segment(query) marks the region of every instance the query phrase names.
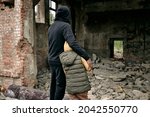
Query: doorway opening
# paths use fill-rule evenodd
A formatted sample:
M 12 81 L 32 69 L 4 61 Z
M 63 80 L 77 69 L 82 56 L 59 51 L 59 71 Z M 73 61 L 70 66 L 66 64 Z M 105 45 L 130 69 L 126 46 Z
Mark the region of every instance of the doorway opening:
M 110 39 L 110 46 L 109 44 L 110 48 L 110 58 L 121 59 L 123 58 L 123 38 L 112 38 L 114 39 Z

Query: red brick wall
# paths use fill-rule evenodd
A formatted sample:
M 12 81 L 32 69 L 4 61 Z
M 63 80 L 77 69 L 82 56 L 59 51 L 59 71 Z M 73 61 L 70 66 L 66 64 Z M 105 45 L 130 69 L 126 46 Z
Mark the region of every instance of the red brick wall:
M 34 52 L 33 45 L 34 47 L 34 28 L 32 0 L 15 0 L 15 3 L 14 8 L 10 8 L 6 7 L 2 4 L 0 4 L 0 82 L 4 83 L 10 85 L 8 84 L 16 83 L 21 85 L 20 78 L 25 78 L 30 79 L 35 77 L 36 75 L 36 70 L 34 70 L 35 65 Z
M 18 77 L 18 73 L 17 72 L 15 73 L 14 71 L 15 65 L 14 61 L 15 62 L 12 58 L 14 58 L 15 55 L 16 57 L 16 52 L 13 46 L 13 40 L 15 39 L 14 32 L 14 28 L 15 24 L 14 20 L 15 16 L 13 15 L 15 15 L 14 8 L 11 8 L 11 9 L 7 7 L 5 7 L 1 5 L 1 8 L 5 10 L 0 10 L 0 55 L 1 53 L 0 62 L 0 75 L 5 76 L 7 76 Z

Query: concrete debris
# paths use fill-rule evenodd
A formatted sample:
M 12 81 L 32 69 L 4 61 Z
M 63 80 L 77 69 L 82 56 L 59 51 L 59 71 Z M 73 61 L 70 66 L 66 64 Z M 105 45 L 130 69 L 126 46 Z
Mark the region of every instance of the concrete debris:
M 102 62 L 101 61 L 100 57 L 99 57 L 95 54 L 93 53 L 92 56 L 92 60 L 94 64 Z
M 101 63 L 95 65 L 98 66 L 99 66 L 99 68 L 95 68 L 93 72 L 95 76 L 90 78 L 91 84 L 93 88 L 92 89 L 92 94 L 99 100 L 103 100 L 101 99 L 107 100 L 111 99 L 112 100 L 137 100 L 135 99 L 142 100 L 144 99 L 149 100 L 150 98 L 150 65 L 148 64 L 136 64 L 131 62 L 127 64 L 123 61 L 117 61 L 107 59 L 101 60 Z
M 3 95 L 4 94 L 0 92 L 0 100 L 5 100 L 7 98 Z
M 131 64 L 127 65 L 125 62 L 121 61 L 117 61 L 106 59 L 105 59 L 98 63 L 94 64 L 94 68 L 93 73 L 95 75 L 89 75 L 90 82 L 92 87 L 88 94 L 89 98 L 93 100 L 149 100 L 150 98 L 150 65 L 146 63 L 142 64 Z M 50 83 L 50 72 L 45 68 L 38 72 L 37 79 L 38 79 L 38 83 L 35 87 L 36 89 L 34 90 L 40 90 L 43 92 L 49 93 Z M 14 99 L 3 96 L 0 93 L 0 99 Z M 26 99 L 26 95 L 25 96 L 23 92 L 22 94 L 22 98 L 18 98 L 21 99 Z M 26 94 L 31 94 L 29 93 L 33 93 L 28 90 L 27 90 Z M 64 99 L 69 99 L 66 92 L 66 95 Z M 27 99 L 31 99 L 33 98 L 29 98 Z
M 117 61 L 109 59 L 101 59 L 101 62 L 99 63 L 94 63 L 94 61 L 93 60 L 94 66 L 93 74 L 95 75 L 89 75 L 89 77 L 91 84 L 92 87 L 88 94 L 90 99 L 95 100 L 132 100 L 141 99 L 139 100 L 146 99 L 150 99 L 150 66 L 147 64 L 133 64 L 133 62 L 129 62 L 132 64 L 127 64 L 123 61 Z M 49 71 L 48 71 L 45 69 L 43 69 L 38 75 L 39 84 L 37 88 L 39 88 L 43 90 L 49 91 L 50 75 Z M 65 99 L 69 99 L 66 94 Z M 95 56 L 94 54 L 95 58 L 94 60 L 96 60 L 96 54 Z

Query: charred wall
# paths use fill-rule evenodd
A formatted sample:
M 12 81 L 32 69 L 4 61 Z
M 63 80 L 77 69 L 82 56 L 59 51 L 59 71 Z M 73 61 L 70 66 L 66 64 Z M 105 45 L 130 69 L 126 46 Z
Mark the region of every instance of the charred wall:
M 110 40 L 111 39 L 122 39 L 123 41 L 123 55 L 124 59 L 128 60 L 131 59 L 135 61 L 141 61 L 148 60 L 150 56 L 150 47 L 148 46 L 150 42 L 150 33 L 149 35 L 150 30 L 149 25 L 150 27 L 150 13 L 149 15 L 150 10 L 149 3 L 145 1 L 132 0 L 127 2 L 128 1 L 117 1 L 113 0 L 100 2 L 96 1 L 96 2 L 93 1 L 89 3 L 88 2 L 83 0 L 83 1 L 77 3 L 75 3 L 79 5 L 72 5 L 72 6 L 75 10 L 75 32 L 77 38 L 82 46 L 91 53 L 95 53 L 99 56 L 106 58 L 110 58 L 110 53 L 111 51 L 109 46 Z
M 149 52 L 149 48 L 147 44 L 149 43 L 149 39 L 150 35 L 149 34 L 149 30 L 150 20 L 148 11 L 142 10 L 136 10 L 132 11 L 121 11 L 113 12 L 95 13 L 96 14 L 92 13 L 87 14 L 88 19 L 84 26 L 86 34 L 85 35 L 85 48 L 86 48 L 95 52 L 99 55 L 105 57 L 109 57 L 110 50 L 109 46 L 109 42 L 111 38 L 122 38 L 124 43 L 124 58 L 138 58 L 140 59 L 145 58 L 145 59 L 150 57 L 146 56 L 145 57 L 145 53 L 147 56 Z

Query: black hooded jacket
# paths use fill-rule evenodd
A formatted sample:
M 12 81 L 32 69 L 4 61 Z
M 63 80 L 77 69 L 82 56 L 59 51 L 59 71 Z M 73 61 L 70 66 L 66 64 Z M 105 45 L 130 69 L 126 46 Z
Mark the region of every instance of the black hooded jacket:
M 49 63 L 52 64 L 58 65 L 61 64 L 59 57 L 60 53 L 62 53 L 64 50 L 64 42 L 67 41 L 69 45 L 75 52 L 86 60 L 90 59 L 86 51 L 80 47 L 75 39 L 70 23 L 71 19 L 71 16 L 69 8 L 65 6 L 61 6 L 57 9 L 56 13 L 56 17 L 54 23 L 49 27 L 48 32 L 48 45 L 49 43 L 48 57 Z

